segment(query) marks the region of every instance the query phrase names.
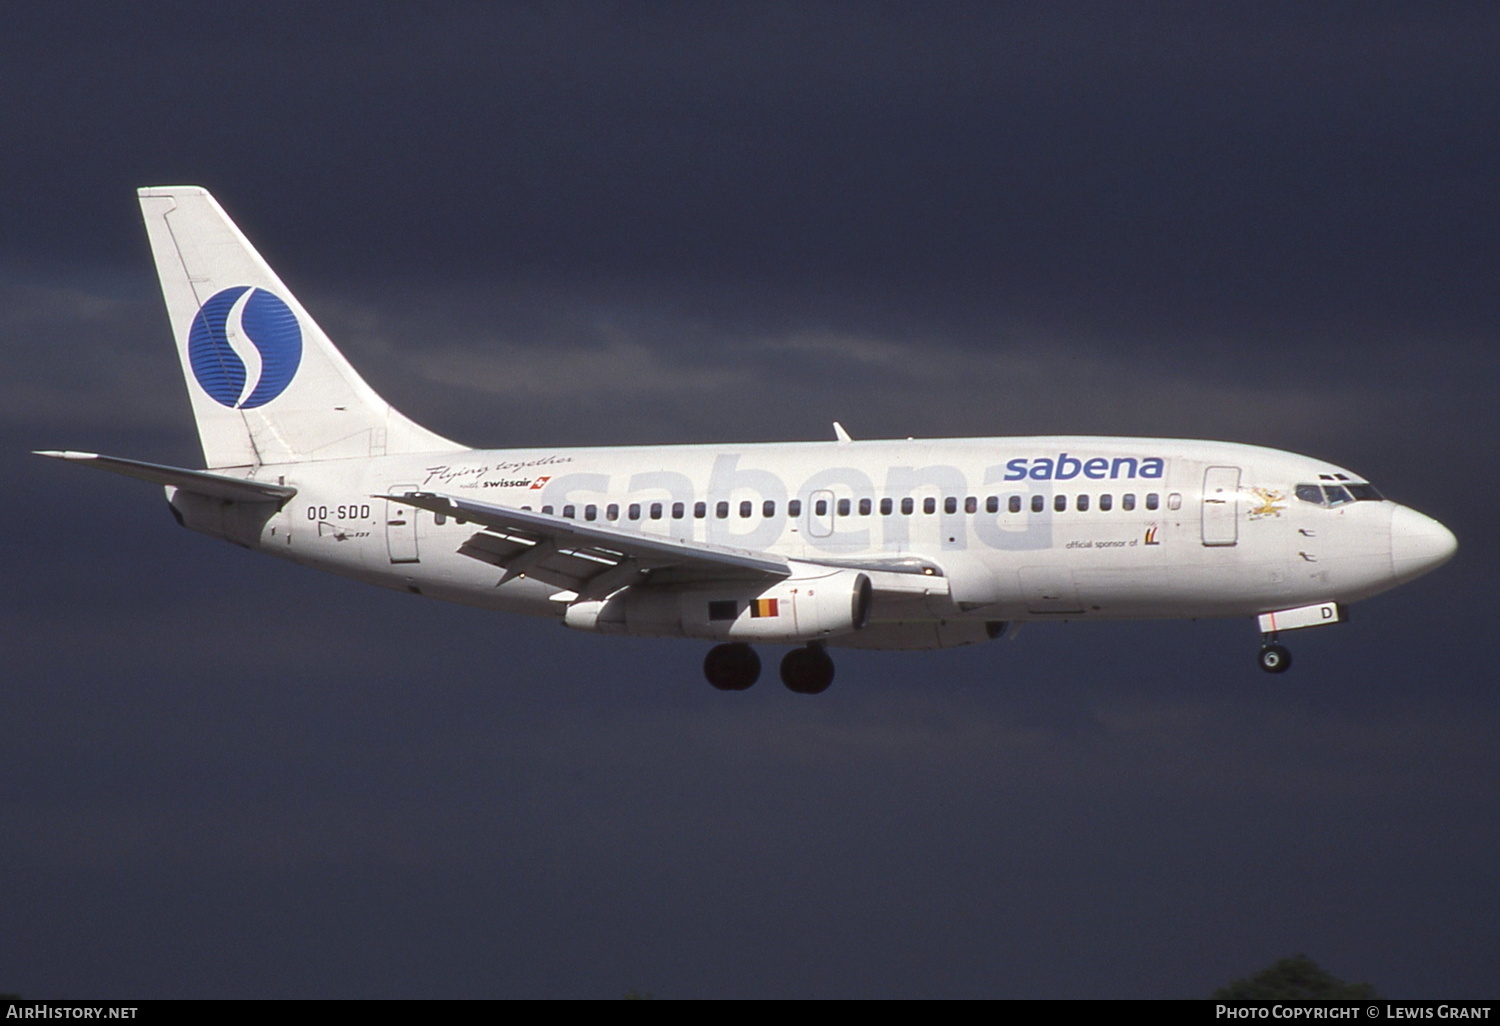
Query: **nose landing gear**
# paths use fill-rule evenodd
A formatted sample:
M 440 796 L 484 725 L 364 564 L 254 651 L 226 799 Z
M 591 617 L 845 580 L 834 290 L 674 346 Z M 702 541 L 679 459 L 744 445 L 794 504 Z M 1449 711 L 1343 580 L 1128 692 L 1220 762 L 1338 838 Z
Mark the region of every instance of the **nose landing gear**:
M 1262 646 L 1258 661 L 1262 670 L 1269 673 L 1283 673 L 1291 666 L 1291 655 L 1285 647 L 1277 643 L 1278 631 L 1326 626 L 1346 622 L 1347 614 L 1345 607 L 1337 601 L 1325 601 L 1299 607 L 1270 611 L 1258 615 L 1257 620 L 1262 637 Z
M 1291 655 L 1288 649 L 1283 646 L 1267 640 L 1263 645 L 1258 656 L 1259 667 L 1265 672 L 1277 674 L 1285 672 L 1291 666 Z

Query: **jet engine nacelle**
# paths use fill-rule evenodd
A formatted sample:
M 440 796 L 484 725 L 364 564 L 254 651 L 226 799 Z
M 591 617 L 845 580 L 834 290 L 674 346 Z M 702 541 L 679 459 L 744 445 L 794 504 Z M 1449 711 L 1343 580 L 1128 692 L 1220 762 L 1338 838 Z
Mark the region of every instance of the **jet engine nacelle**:
M 687 637 L 717 640 L 727 639 L 776 643 L 800 643 L 853 633 L 863 628 L 868 620 L 873 587 L 867 574 L 852 570 L 835 570 L 793 563 L 796 576 L 767 587 L 762 583 L 729 582 L 712 586 L 635 586 L 601 601 L 579 601 L 568 605 L 563 622 L 569 627 L 606 633 L 660 637 Z

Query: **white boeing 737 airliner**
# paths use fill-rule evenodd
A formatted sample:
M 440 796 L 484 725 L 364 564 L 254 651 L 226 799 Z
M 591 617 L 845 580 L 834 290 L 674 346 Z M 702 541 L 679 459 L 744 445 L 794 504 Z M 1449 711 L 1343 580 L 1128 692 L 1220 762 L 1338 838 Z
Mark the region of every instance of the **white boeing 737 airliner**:
M 1383 498 L 1361 475 L 1321 460 L 1256 446 L 1195 440 L 1069 436 L 855 441 L 837 424 L 835 441 L 813 443 L 507 450 L 471 450 L 422 428 L 393 409 L 365 383 L 207 192 L 194 186 L 140 189 L 139 197 L 208 469 L 181 469 L 73 451 L 41 453 L 160 483 L 180 524 L 284 559 L 421 595 L 554 619 L 582 631 L 714 641 L 703 666 L 710 684 L 727 691 L 748 688 L 761 673 L 751 642 L 797 646 L 781 661 L 781 678 L 794 692 L 821 693 L 835 674 L 826 646 L 928 650 L 992 640 L 1013 621 L 1258 616 L 1261 668 L 1280 673 L 1290 664 L 1277 633 L 1340 621 L 1344 606 L 1425 574 L 1454 555 L 1455 537 L 1436 520 Z

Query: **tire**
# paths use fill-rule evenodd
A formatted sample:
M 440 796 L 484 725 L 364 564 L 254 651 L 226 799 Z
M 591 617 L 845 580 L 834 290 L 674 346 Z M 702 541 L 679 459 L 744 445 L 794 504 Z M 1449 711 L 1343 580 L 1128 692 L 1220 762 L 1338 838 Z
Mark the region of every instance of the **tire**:
M 719 644 L 710 650 L 704 660 L 703 671 L 708 682 L 717 689 L 724 691 L 742 691 L 748 689 L 757 681 L 761 671 L 761 662 L 759 657 L 749 645 L 742 643 Z
M 821 648 L 806 647 L 792 650 L 783 658 L 780 669 L 781 678 L 788 689 L 797 694 L 819 694 L 827 690 L 833 681 L 835 670 L 833 661 Z
M 1261 669 L 1266 672 L 1276 674 L 1286 672 L 1291 664 L 1291 654 L 1284 646 L 1272 644 L 1264 646 L 1260 652 L 1258 661 Z

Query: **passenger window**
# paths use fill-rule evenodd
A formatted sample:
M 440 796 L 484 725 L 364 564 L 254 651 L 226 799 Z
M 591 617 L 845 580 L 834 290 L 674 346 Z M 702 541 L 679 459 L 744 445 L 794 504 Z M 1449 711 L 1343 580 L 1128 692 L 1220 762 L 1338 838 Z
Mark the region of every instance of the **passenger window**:
M 957 512 L 957 498 L 951 496 L 944 499 L 944 512 L 951 515 Z
M 1126 511 L 1134 511 L 1136 504 L 1136 496 L 1132 493 L 1127 493 L 1122 496 L 1122 509 Z
M 649 512 L 651 520 L 661 520 L 663 513 L 663 505 L 659 501 L 651 504 Z
M 596 520 L 598 511 L 596 504 L 589 504 L 585 506 L 584 515 L 585 520 L 590 521 Z
M 1111 494 L 1105 493 L 1100 496 L 1099 501 L 1099 507 L 1100 511 L 1110 511 L 1113 506 L 1113 498 Z
M 730 505 L 728 501 L 718 501 L 715 507 L 715 515 L 717 519 L 727 519 L 729 515 L 729 511 Z
M 883 498 L 880 502 L 880 511 L 881 515 L 891 515 L 893 511 L 893 500 L 890 498 Z
M 700 501 L 694 502 L 694 517 L 697 519 L 704 519 L 707 514 L 707 506 L 706 502 Z
M 930 515 L 936 513 L 936 499 L 933 497 L 928 497 L 923 500 L 923 513 Z
M 739 511 L 740 518 L 749 518 L 753 512 L 753 503 L 747 499 L 740 502 Z
M 990 514 L 995 514 L 999 512 L 999 498 L 996 496 L 989 496 L 986 500 L 986 512 Z
M 859 500 L 858 511 L 861 516 L 869 516 L 872 512 L 872 500 L 868 498 L 863 498 Z
M 1018 495 L 1011 495 L 1008 501 L 1008 509 L 1010 513 L 1019 513 L 1022 509 L 1022 498 Z
M 1168 497 L 1168 508 L 1175 511 L 1180 509 L 1182 504 L 1182 497 L 1180 493 L 1170 493 Z
M 1147 510 L 1157 510 L 1159 506 L 1159 497 L 1157 493 L 1148 493 L 1145 499 L 1145 506 Z
M 628 518 L 633 521 L 638 521 L 641 517 L 641 506 L 637 503 L 629 504 L 628 511 Z
M 1067 496 L 1064 494 L 1057 494 L 1054 498 L 1053 507 L 1055 512 L 1064 512 L 1067 508 Z
M 1045 498 L 1040 494 L 1034 494 L 1031 499 L 1031 511 L 1038 513 L 1043 512 L 1045 507 Z
M 616 521 L 619 517 L 619 505 L 611 503 L 606 507 L 605 516 L 606 520 L 611 521 Z
M 563 505 L 562 512 L 562 517 L 569 519 L 575 519 L 575 508 L 573 504 Z
M 911 515 L 914 511 L 914 500 L 910 497 L 906 497 L 901 500 L 901 513 L 904 515 Z
M 788 507 L 788 517 L 795 519 L 801 515 L 802 509 L 802 504 L 801 500 L 789 500 Z
M 766 500 L 763 502 L 762 513 L 763 517 L 770 518 L 775 515 L 775 502 L 772 500 Z
M 837 515 L 844 518 L 850 514 L 851 504 L 849 499 L 842 498 L 837 501 Z
M 685 505 L 681 502 L 674 502 L 672 506 L 671 515 L 673 519 L 683 519 L 685 512 Z
M 821 517 L 826 516 L 828 512 L 828 505 L 826 500 L 818 499 L 814 505 L 814 515 Z
M 545 515 L 554 515 L 554 507 L 551 505 L 545 505 L 541 508 L 541 512 Z
M 1090 504 L 1090 496 L 1086 494 L 1079 494 L 1076 500 L 1076 509 L 1080 512 L 1088 511 Z

